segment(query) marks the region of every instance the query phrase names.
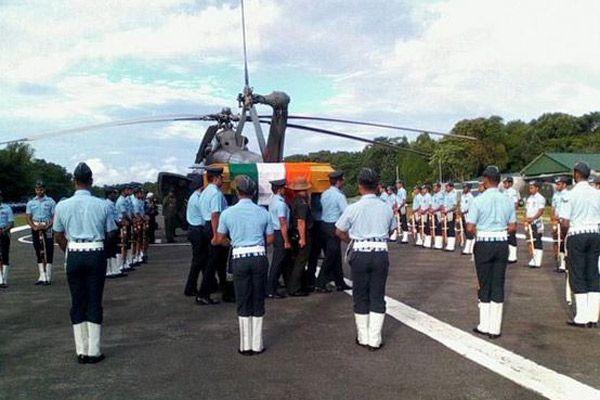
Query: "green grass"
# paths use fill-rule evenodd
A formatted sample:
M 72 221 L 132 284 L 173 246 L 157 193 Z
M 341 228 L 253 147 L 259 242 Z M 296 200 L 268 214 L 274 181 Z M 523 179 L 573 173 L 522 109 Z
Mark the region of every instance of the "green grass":
M 19 214 L 15 215 L 15 227 L 26 225 L 27 223 L 25 214 Z

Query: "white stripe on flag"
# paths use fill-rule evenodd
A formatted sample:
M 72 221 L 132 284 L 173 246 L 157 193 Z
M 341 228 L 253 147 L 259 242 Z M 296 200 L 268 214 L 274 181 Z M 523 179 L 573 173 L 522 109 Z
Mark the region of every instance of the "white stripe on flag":
M 286 177 L 285 163 L 257 163 L 259 191 L 258 204 L 261 205 L 268 205 L 272 196 L 270 181 L 282 179 Z

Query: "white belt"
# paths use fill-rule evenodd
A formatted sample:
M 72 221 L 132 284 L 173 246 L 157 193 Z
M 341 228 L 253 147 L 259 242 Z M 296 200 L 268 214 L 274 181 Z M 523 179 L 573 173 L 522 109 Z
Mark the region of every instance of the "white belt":
M 233 248 L 232 253 L 232 258 L 235 259 L 247 257 L 258 256 L 262 256 L 266 255 L 266 251 L 264 246 L 249 246 L 245 247 L 239 247 Z
M 384 251 L 388 251 L 387 242 L 367 241 L 359 241 L 361 242 L 356 241 L 353 245 L 353 250 L 359 252 L 363 252 Z
M 575 227 L 571 226 L 568 231 L 568 236 L 576 235 L 579 234 L 596 233 L 600 233 L 600 224 L 584 224 L 586 225 L 582 225 Z
M 476 236 L 476 240 L 479 241 L 507 241 L 508 239 L 508 235 L 507 231 L 490 232 L 488 231 L 478 231 Z
M 102 242 L 75 242 L 69 241 L 67 246 L 69 251 L 79 252 L 86 251 L 96 251 L 103 250 L 104 248 L 104 243 Z

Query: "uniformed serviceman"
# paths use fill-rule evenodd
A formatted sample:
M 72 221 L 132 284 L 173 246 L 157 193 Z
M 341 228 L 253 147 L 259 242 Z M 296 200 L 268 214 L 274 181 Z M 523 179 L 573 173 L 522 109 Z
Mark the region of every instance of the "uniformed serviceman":
M 520 194 L 513 186 L 514 182 L 512 177 L 508 176 L 503 180 L 504 193 L 510 198 L 513 203 L 515 208 L 515 212 L 518 210 L 520 201 L 521 199 Z M 518 259 L 517 256 L 517 246 L 516 231 L 509 234 L 509 252 L 508 263 L 516 263 Z
M 396 211 L 398 214 L 400 222 L 400 227 L 397 228 L 401 231 L 401 238 L 400 242 L 405 244 L 409 242 L 408 240 L 409 232 L 408 226 L 407 205 L 407 193 L 402 180 L 396 180 Z
M 600 192 L 593 188 L 587 181 L 590 174 L 590 166 L 584 162 L 578 162 L 574 167 L 573 174 L 575 184 L 567 196 L 567 200 L 561 208 L 560 215 L 564 230 L 567 231 L 567 253 L 570 285 L 575 298 L 576 310 L 575 318 L 567 323 L 576 327 L 597 327 L 600 313 L 600 277 L 598 263 L 600 256 Z
M 342 171 L 335 171 L 329 174 L 330 187 L 322 193 L 321 197 L 322 219 L 321 230 L 322 228 L 322 235 L 325 241 L 325 257 L 316 284 L 316 290 L 322 292 L 328 292 L 331 290 L 327 287 L 327 283 L 333 280 L 338 291 L 344 291 L 352 288 L 345 283 L 343 274 L 342 263 L 341 245 L 339 237 L 335 233 L 335 224 L 348 205 L 346 197 L 343 191 L 344 183 L 344 175 Z
M 565 242 L 566 232 L 562 231 L 560 223 L 560 211 L 562 207 L 567 200 L 568 192 L 567 187 L 569 183 L 569 178 L 562 176 L 556 179 L 556 187 L 552 199 L 552 209 L 553 231 L 553 238 L 556 242 L 557 264 L 557 272 L 562 272 L 566 271 L 565 254 Z
M 453 182 L 447 182 L 445 187 L 443 211 L 444 213 L 443 218 L 445 219 L 447 243 L 444 250 L 453 252 L 455 250 L 456 240 L 456 222 L 457 200 L 457 196 Z
M 168 194 L 163 200 L 163 204 L 162 213 L 164 220 L 165 230 L 165 234 L 167 243 L 173 243 L 175 235 L 177 212 L 177 200 L 173 189 L 170 189 Z
M 363 168 L 360 172 L 358 177 L 359 191 L 362 196 L 358 202 L 348 206 L 336 224 L 337 234 L 342 241 L 349 242 L 352 249 L 348 260 L 351 268 L 353 283 L 353 296 L 355 320 L 357 331 L 357 345 L 368 347 L 371 350 L 378 350 L 382 345 L 382 329 L 385 317 L 386 305 L 384 298 L 389 262 L 387 247 L 387 240 L 390 234 L 396 227 L 396 222 L 392 210 L 378 199 L 375 195 L 379 178 L 373 169 Z
M 432 244 L 432 236 L 431 223 L 430 224 L 431 219 L 430 210 L 432 201 L 432 197 L 430 193 L 431 189 L 430 185 L 422 185 L 422 196 L 420 204 L 420 215 L 421 223 L 423 227 L 424 234 L 423 245 L 424 248 L 431 248 Z
M 249 177 L 245 175 L 240 175 L 235 178 L 234 183 L 239 199 L 238 203 L 222 212 L 219 221 L 214 244 L 224 244 L 230 238 L 232 249 L 231 271 L 233 276 L 236 298 L 240 337 L 239 353 L 243 355 L 253 355 L 262 353 L 264 349 L 262 330 L 265 311 L 265 284 L 267 280 L 268 266 L 268 260 L 266 254 L 266 245 L 273 243 L 274 239 L 270 215 L 264 208 L 257 205 L 252 201 L 257 189 L 257 184 Z
M 0 288 L 4 288 L 8 287 L 8 279 L 10 266 L 9 258 L 10 260 L 10 231 L 14 226 L 14 215 L 11 207 L 2 202 L 2 192 L 0 189 Z
M 419 186 L 415 186 L 413 190 L 413 197 L 412 208 L 413 218 L 412 222 L 413 226 L 413 230 L 415 238 L 415 246 L 422 246 L 423 244 L 424 235 L 421 229 L 421 216 L 420 212 L 421 202 L 423 197 L 421 193 L 421 189 Z
M 433 218 L 435 230 L 434 248 L 441 251 L 444 247 L 444 238 L 442 234 L 443 226 L 442 219 L 442 215 L 444 203 L 444 194 L 441 189 L 441 183 L 436 182 L 433 187 L 434 195 L 433 193 L 430 209 L 430 213 L 432 218 Z
M 287 289 L 289 295 L 295 297 L 308 295 L 307 291 L 303 290 L 302 284 L 304 279 L 305 269 L 310 253 L 312 244 L 311 239 L 311 231 L 313 228 L 313 218 L 310 206 L 310 197 L 309 192 L 311 185 L 309 181 L 303 177 L 299 177 L 289 184 L 287 188 L 294 192 L 294 199 L 292 204 L 293 228 L 292 242 L 293 256 L 292 268 Z
M 158 214 L 158 210 L 157 201 L 155 196 L 153 192 L 148 192 L 146 196 L 145 203 L 145 214 L 147 217 L 147 223 L 148 227 L 147 234 L 146 247 L 144 250 L 146 257 L 143 262 L 147 262 L 147 247 L 149 243 L 156 243 L 156 232 L 158 225 L 156 221 L 156 217 Z
M 525 221 L 527 229 L 531 229 L 531 233 L 534 240 L 533 246 L 534 252 L 533 256 L 528 265 L 530 268 L 540 268 L 542 264 L 543 252 L 543 247 L 542 238 L 544 227 L 542 216 L 545 210 L 546 202 L 545 198 L 540 194 L 541 184 L 538 182 L 531 182 L 529 186 L 529 191 L 530 195 L 527 199 L 526 204 L 526 217 Z
M 117 257 L 119 253 L 118 244 L 119 238 L 117 234 L 113 237 L 105 239 L 105 250 L 107 261 L 106 277 L 111 279 L 114 278 L 128 276 L 122 270 L 123 264 L 119 263 Z M 109 213 L 118 228 L 120 223 L 120 218 L 115 205 L 116 200 L 119 194 L 117 190 L 113 188 L 108 188 L 105 193 L 106 197 L 106 202 L 109 212 Z
M 501 332 L 504 296 L 505 275 L 508 257 L 508 233 L 516 230 L 516 214 L 513 202 L 505 195 L 499 192 L 498 187 L 501 176 L 497 166 L 488 166 L 483 173 L 485 191 L 475 198 L 469 209 L 466 219 L 467 223 L 467 230 L 476 235 L 474 250 L 475 265 L 479 284 L 478 296 L 479 300 L 479 325 L 472 330 L 477 334 L 487 335 L 491 340 L 500 337 Z
M 121 189 L 121 193 L 116 202 L 115 205 L 122 226 L 121 239 L 121 246 L 123 247 L 117 257 L 117 262 L 121 264 L 121 270 L 125 272 L 133 271 L 131 251 L 131 242 L 130 240 L 132 228 L 132 212 L 131 203 L 129 197 L 131 193 L 131 187 L 128 185 L 124 185 Z
M 310 237 L 310 252 L 307 265 L 306 272 L 303 276 L 303 290 L 310 293 L 315 291 L 316 281 L 316 274 L 319 258 L 325 258 L 320 256 L 325 253 L 325 244 L 326 240 L 323 235 L 322 227 L 322 209 L 319 195 L 311 195 L 310 198 L 309 203 L 312 219 L 312 227 L 309 231 Z
M 290 253 L 292 246 L 290 235 L 290 210 L 284 198 L 286 181 L 285 179 L 270 181 L 273 194 L 268 209 L 274 231 L 274 236 L 272 260 L 268 275 L 267 294 L 268 298 L 283 298 L 286 296 L 278 291 L 279 279 L 282 274 L 287 287 L 290 273 Z
M 101 349 L 101 326 L 103 319 L 102 298 L 105 280 L 106 266 L 106 256 L 104 250 L 104 240 L 113 238 L 117 228 L 105 201 L 91 195 L 90 190 L 93 182 L 91 169 L 84 163 L 80 163 L 75 169 L 73 175 L 76 191 L 71 198 L 61 201 L 56 207 L 54 223 L 55 240 L 66 254 L 66 272 L 71 295 L 72 305 L 70 314 L 73 327 L 77 359 L 78 363 L 96 363 L 104 359 Z
M 51 283 L 53 257 L 54 253 L 54 241 L 52 237 L 52 223 L 56 204 L 54 200 L 46 195 L 45 186 L 41 180 L 37 180 L 35 187 L 36 196 L 27 203 L 26 208 L 26 220 L 31 229 L 33 246 L 36 254 L 39 276 L 34 285 L 50 285 Z
M 465 241 L 462 253 L 464 255 L 469 255 L 473 254 L 474 242 L 474 237 L 473 233 L 466 230 L 466 217 L 468 214 L 469 210 L 474 198 L 471 192 L 471 183 L 463 183 L 463 191 L 460 200 L 460 216 L 462 224 L 463 233 L 465 237 Z

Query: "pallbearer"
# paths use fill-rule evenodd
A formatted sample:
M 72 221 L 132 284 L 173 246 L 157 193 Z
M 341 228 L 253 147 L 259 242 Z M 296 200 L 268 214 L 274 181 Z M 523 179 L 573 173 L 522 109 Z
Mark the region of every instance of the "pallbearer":
M 598 262 L 600 255 L 600 192 L 592 187 L 587 180 L 590 174 L 590 166 L 584 162 L 578 162 L 574 167 L 574 186 L 567 197 L 567 201 L 560 211 L 560 216 L 564 229 L 567 233 L 567 255 L 569 262 L 569 279 L 571 288 L 574 294 L 576 306 L 576 314 L 574 320 L 567 323 L 576 327 L 597 327 L 600 313 L 600 276 L 598 266 Z
M 402 234 L 401 239 L 401 243 L 408 243 L 409 229 L 408 231 L 407 208 L 407 193 L 402 180 L 396 180 L 396 202 L 397 212 L 399 216 L 400 222 L 400 227 L 398 227 Z
M 463 190 L 460 201 L 460 210 L 461 214 L 460 216 L 464 237 L 465 235 L 465 241 L 462 253 L 464 255 L 470 255 L 473 253 L 474 243 L 474 237 L 473 233 L 466 230 L 466 218 L 469 212 L 469 210 L 474 198 L 471 192 L 471 183 L 463 183 Z
M 36 196 L 26 204 L 26 217 L 28 224 L 31 228 L 33 246 L 36 254 L 39 277 L 34 285 L 50 285 L 51 283 L 53 257 L 54 253 L 54 241 L 52 237 L 52 223 L 56 204 L 54 200 L 46 195 L 45 186 L 41 180 L 37 180 L 35 187 Z
M 292 206 L 293 224 L 292 244 L 293 252 L 293 260 L 287 289 L 290 296 L 296 297 L 309 295 L 307 291 L 303 290 L 303 281 L 305 281 L 306 267 L 311 251 L 312 241 L 312 237 L 311 233 L 314 228 L 314 221 L 310 204 L 310 194 L 311 184 L 305 177 L 299 177 L 289 184 L 288 189 L 295 192 Z
M 412 217 L 413 230 L 415 238 L 415 246 L 423 246 L 423 237 L 424 235 L 421 228 L 421 216 L 419 211 L 421 206 L 422 197 L 421 193 L 421 189 L 419 186 L 415 186 L 413 190 L 413 200 L 412 205 L 413 219 Z
M 527 199 L 526 206 L 526 228 L 531 230 L 534 241 L 533 246 L 534 250 L 532 258 L 528 265 L 532 268 L 540 268 L 542 264 L 543 252 L 543 247 L 542 238 L 544 227 L 542 216 L 545 210 L 546 200 L 539 192 L 541 188 L 541 184 L 538 182 L 532 182 L 529 186 L 529 191 L 530 195 Z
M 283 275 L 285 283 L 287 286 L 290 272 L 290 254 L 292 246 L 290 236 L 290 210 L 284 198 L 286 181 L 285 179 L 270 181 L 272 187 L 273 195 L 268 208 L 274 230 L 274 238 L 272 260 L 268 275 L 267 294 L 269 298 L 283 298 L 286 296 L 278 291 L 279 277 Z
M 560 221 L 560 211 L 564 204 L 566 203 L 568 194 L 567 186 L 570 180 L 566 177 L 558 177 L 556 181 L 556 190 L 552 198 L 552 209 L 553 231 L 553 237 L 556 243 L 557 263 L 557 272 L 563 272 L 566 270 L 565 255 L 565 243 L 564 243 L 566 232 L 562 232 Z
M 435 228 L 434 237 L 434 248 L 441 251 L 444 247 L 444 239 L 442 231 L 443 227 L 442 218 L 442 214 L 444 202 L 444 194 L 441 189 L 441 184 L 438 182 L 436 182 L 433 188 L 434 192 L 431 203 L 430 209 L 431 215 L 433 219 L 433 224 Z
M 447 241 L 445 251 L 454 251 L 456 242 L 456 229 L 455 222 L 456 224 L 457 195 L 454 189 L 454 182 L 447 182 L 445 187 L 444 202 L 444 217 L 445 219 L 443 229 L 446 229 L 446 233 Z
M 493 339 L 500 337 L 503 311 L 505 274 L 508 257 L 508 234 L 516 230 L 516 215 L 513 203 L 507 196 L 499 192 L 498 187 L 501 177 L 498 168 L 494 166 L 488 166 L 483 172 L 485 191 L 474 199 L 466 219 L 467 223 L 467 230 L 477 236 L 474 248 L 474 256 L 479 286 L 478 294 L 479 302 L 479 324 L 473 331 Z
M 71 314 L 75 340 L 77 359 L 79 363 L 96 363 L 105 359 L 100 347 L 101 337 L 101 326 L 103 317 L 102 300 L 106 269 L 106 258 L 104 250 L 104 239 L 111 240 L 116 232 L 117 227 L 105 201 L 91 195 L 90 190 L 93 182 L 91 169 L 84 163 L 79 163 L 73 174 L 76 191 L 72 197 L 62 201 L 57 205 L 54 223 L 55 238 L 61 249 L 66 252 L 66 272 L 72 300 Z
M 504 193 L 510 198 L 513 203 L 516 212 L 518 210 L 519 204 L 521 199 L 520 194 L 513 186 L 514 182 L 512 177 L 509 176 L 504 179 L 503 183 L 504 189 Z M 517 263 L 517 246 L 516 231 L 509 234 L 509 254 L 508 263 Z
M 239 353 L 243 355 L 261 354 L 264 350 L 262 333 L 263 319 L 265 312 L 265 284 L 267 280 L 268 263 L 265 246 L 274 242 L 273 231 L 270 214 L 263 208 L 253 203 L 252 198 L 256 193 L 257 185 L 251 178 L 245 175 L 238 175 L 233 182 L 239 197 L 239 203 L 223 211 L 220 217 L 215 240 L 216 244 L 225 244 L 227 235 L 230 239 L 232 247 L 231 271 L 233 274 L 240 334 L 240 344 Z
M 358 202 L 348 206 L 336 224 L 336 233 L 344 242 L 351 242 L 351 250 L 348 260 L 351 268 L 353 283 L 353 295 L 355 319 L 357 330 L 357 343 L 372 350 L 378 350 L 382 345 L 382 330 L 386 308 L 384 297 L 389 264 L 387 248 L 387 240 L 390 234 L 396 227 L 395 219 L 391 209 L 377 198 L 376 193 L 379 178 L 372 169 L 364 168 L 359 172 L 359 191 L 362 196 Z
M 0 189 L 0 288 L 8 288 L 8 277 L 10 266 L 9 267 L 10 245 L 10 231 L 14 226 L 14 215 L 11 207 L 6 204 L 2 203 L 2 192 Z

